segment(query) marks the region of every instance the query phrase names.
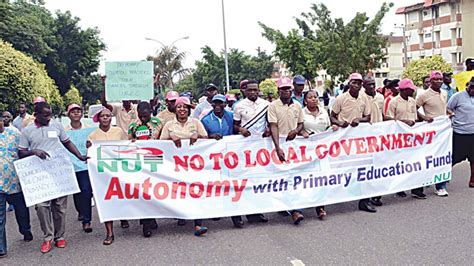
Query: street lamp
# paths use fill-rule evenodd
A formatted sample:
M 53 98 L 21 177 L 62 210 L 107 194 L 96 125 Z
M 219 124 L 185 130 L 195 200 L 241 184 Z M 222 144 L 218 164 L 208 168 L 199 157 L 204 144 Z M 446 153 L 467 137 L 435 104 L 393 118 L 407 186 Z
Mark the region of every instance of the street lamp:
M 226 34 L 225 19 L 224 0 L 221 1 L 222 5 L 222 19 L 223 27 L 224 43 L 225 69 L 226 82 L 226 86 L 225 93 L 226 93 L 230 90 L 229 79 L 228 60 L 227 48 L 226 39 Z
M 159 40 L 147 37 L 145 37 L 145 40 L 152 41 L 159 43 L 162 47 L 163 48 L 168 46 L 166 45 L 160 41 Z M 169 46 L 169 47 L 173 47 L 175 43 L 181 40 L 185 40 L 189 39 L 189 36 L 185 36 L 180 38 L 179 38 L 173 41 Z M 157 48 L 157 51 L 154 53 L 157 54 L 158 50 Z

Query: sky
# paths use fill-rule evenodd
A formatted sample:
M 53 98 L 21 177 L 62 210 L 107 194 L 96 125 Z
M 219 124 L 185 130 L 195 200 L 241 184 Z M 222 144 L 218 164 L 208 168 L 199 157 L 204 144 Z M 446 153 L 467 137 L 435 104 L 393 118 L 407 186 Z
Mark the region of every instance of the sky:
M 114 1 L 106 0 L 46 0 L 46 7 L 53 12 L 57 10 L 65 11 L 69 10 L 73 15 L 79 17 L 81 27 L 97 27 L 100 31 L 100 37 L 107 46 L 107 50 L 102 53 L 100 73 L 104 73 L 103 62 L 108 61 L 135 61 L 145 59 L 147 55 L 154 55 L 161 46 L 158 42 L 150 41 L 144 38 L 155 39 L 166 45 L 178 40 L 175 44 L 180 51 L 185 51 L 187 56 L 183 66 L 193 67 L 195 61 L 202 58 L 201 48 L 206 45 L 210 46 L 216 52 L 224 49 L 221 0 L 140 0 L 126 1 L 118 0 Z M 224 0 L 225 14 L 227 47 L 242 50 L 250 54 L 255 55 L 258 46 L 270 53 L 274 50 L 274 46 L 261 35 L 262 31 L 257 22 L 259 21 L 273 28 L 278 29 L 285 33 L 289 30 L 297 27 L 294 18 L 309 10 L 312 3 L 323 3 L 331 10 L 333 17 L 342 17 L 346 22 L 353 18 L 357 12 L 366 12 L 369 17 L 373 17 L 384 1 L 380 0 L 365 0 L 361 1 L 341 0 L 327 0 L 321 1 L 305 0 Z M 397 8 L 420 2 L 419 0 L 394 0 L 394 6 L 383 20 L 382 31 L 385 35 L 393 32 L 397 35 L 401 35 L 401 30 L 394 28 L 395 22 L 399 25 L 403 23 L 403 16 L 394 14 Z M 177 40 L 186 36 L 190 38 Z

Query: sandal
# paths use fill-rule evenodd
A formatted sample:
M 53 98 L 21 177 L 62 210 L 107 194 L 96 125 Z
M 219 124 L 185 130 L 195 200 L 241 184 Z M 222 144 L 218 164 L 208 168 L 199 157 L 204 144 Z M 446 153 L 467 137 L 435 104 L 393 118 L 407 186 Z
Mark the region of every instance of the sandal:
M 469 186 L 470 188 L 474 188 L 474 182 L 469 182 Z
M 327 214 L 327 213 L 324 209 L 323 207 L 320 207 L 316 208 L 317 215 L 319 219 L 323 220 L 324 218 Z
M 121 228 L 123 228 L 124 229 L 129 228 L 129 224 L 127 220 L 123 220 L 119 221 L 121 222 Z
M 114 241 L 114 235 L 110 235 L 112 236 L 107 236 L 103 242 L 103 245 L 111 245 Z

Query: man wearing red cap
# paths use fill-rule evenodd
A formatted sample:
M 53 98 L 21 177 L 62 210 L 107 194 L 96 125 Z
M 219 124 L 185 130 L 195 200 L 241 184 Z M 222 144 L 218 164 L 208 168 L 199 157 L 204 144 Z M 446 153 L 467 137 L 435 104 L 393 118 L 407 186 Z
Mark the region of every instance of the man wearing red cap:
M 371 119 L 370 104 L 367 97 L 360 93 L 363 80 L 361 74 L 357 73 L 352 73 L 349 77 L 349 90 L 341 95 L 337 97 L 330 116 L 332 124 L 345 128 L 350 125 L 355 127 L 364 122 L 370 122 Z M 369 212 L 376 212 L 376 210 L 373 206 L 369 205 L 369 199 L 363 199 L 359 201 L 358 209 Z
M 410 79 L 404 79 L 399 82 L 398 86 L 400 91 L 399 95 L 393 98 L 388 107 L 387 114 L 387 118 L 390 120 L 398 120 L 412 127 L 418 119 L 418 118 L 422 119 L 425 117 L 422 115 L 418 116 L 417 111 L 415 98 L 414 100 L 413 95 L 418 89 Z M 423 192 L 423 187 L 411 189 L 412 196 L 419 199 L 426 199 L 426 196 Z M 404 197 L 406 197 L 406 192 L 398 192 L 397 195 Z
M 430 75 L 430 88 L 424 92 L 421 96 L 416 99 L 417 108 L 423 107 L 424 112 L 426 121 L 431 122 L 435 118 L 447 114 L 446 110 L 447 104 L 447 95 L 444 91 L 440 90 L 443 83 L 443 74 L 439 71 L 432 71 Z M 442 182 L 435 185 L 436 187 L 435 193 L 441 197 L 447 197 L 448 193 L 446 189 L 447 187 L 447 182 Z
M 172 121 L 175 117 L 175 105 L 176 101 L 179 97 L 179 93 L 175 91 L 169 91 L 166 95 L 166 109 L 160 112 L 157 116 L 157 117 L 161 122 L 164 126 L 167 122 Z
M 279 99 L 271 103 L 268 107 L 267 117 L 270 128 L 271 135 L 279 160 L 283 162 L 286 161 L 284 150 L 280 148 L 280 136 L 285 136 L 287 141 L 291 141 L 304 130 L 304 114 L 301 106 L 299 103 L 295 103 L 292 99 L 292 92 L 293 88 L 291 80 L 285 77 L 278 80 L 277 84 L 279 96 Z M 301 210 L 291 210 L 290 212 L 294 224 L 297 225 L 304 220 L 304 217 Z
M 21 127 L 24 128 L 33 123 L 35 119 L 35 116 L 33 115 L 29 116 L 26 116 L 25 119 L 23 119 Z M 44 97 L 38 96 L 33 99 L 33 105 L 35 106 L 39 103 L 45 102 L 47 101 L 43 98 Z

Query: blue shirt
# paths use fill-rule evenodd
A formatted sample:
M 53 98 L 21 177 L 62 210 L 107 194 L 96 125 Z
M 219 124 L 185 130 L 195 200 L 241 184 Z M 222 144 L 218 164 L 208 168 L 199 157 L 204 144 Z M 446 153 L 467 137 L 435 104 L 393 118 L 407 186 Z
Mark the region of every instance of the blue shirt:
M 293 92 L 292 95 L 292 99 L 295 104 L 296 102 L 300 103 L 301 106 L 304 106 L 304 99 L 303 94 L 302 94 L 300 99 L 297 98 Z
M 214 111 L 211 111 L 210 113 L 203 117 L 201 121 L 205 128 L 209 136 L 210 135 L 215 134 L 219 134 L 223 136 L 226 136 L 233 135 L 233 115 L 231 112 L 224 110 L 224 114 L 222 118 L 218 118 L 214 113 Z
M 443 83 L 441 87 L 441 89 L 446 91 L 447 93 L 447 100 L 448 102 L 451 97 L 452 96 L 456 93 L 456 90 L 452 87 L 449 85 L 449 86 Z
M 474 134 L 474 98 L 469 95 L 467 91 L 462 91 L 455 94 L 451 98 L 448 102 L 447 108 L 455 113 L 452 119 L 452 125 L 454 133 L 463 134 Z

